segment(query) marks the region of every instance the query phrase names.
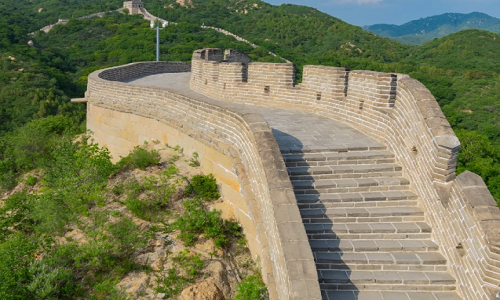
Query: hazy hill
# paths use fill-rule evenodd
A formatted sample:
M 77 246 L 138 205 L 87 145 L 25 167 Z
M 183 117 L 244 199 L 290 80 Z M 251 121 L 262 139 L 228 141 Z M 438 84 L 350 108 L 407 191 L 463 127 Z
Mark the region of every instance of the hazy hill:
M 404 43 L 413 44 L 421 44 L 432 39 L 442 37 L 455 32 L 467 29 L 479 29 L 500 33 L 500 19 L 488 15 L 483 13 L 475 12 L 468 14 L 450 13 L 424 18 L 406 23 L 402 25 L 378 24 L 363 27 L 366 30 L 381 36 L 389 37 Z

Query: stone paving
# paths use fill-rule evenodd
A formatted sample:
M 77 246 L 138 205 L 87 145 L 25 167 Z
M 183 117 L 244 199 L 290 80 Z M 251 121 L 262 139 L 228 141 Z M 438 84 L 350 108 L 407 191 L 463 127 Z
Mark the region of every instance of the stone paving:
M 317 151 L 321 152 L 329 150 L 333 151 L 362 150 L 385 148 L 379 143 L 349 126 L 327 118 L 320 117 L 316 115 L 281 109 L 273 109 L 255 106 L 251 106 L 252 110 L 256 113 L 263 115 L 271 127 L 280 147 L 282 152 L 303 150 L 303 152 L 309 151 Z M 203 99 L 212 99 L 189 89 L 189 85 L 190 73 L 167 73 L 165 74 L 152 75 L 128 81 L 134 84 L 161 87 L 167 88 L 178 93 L 194 98 Z M 250 105 L 245 107 L 249 109 Z
M 288 110 L 246 106 L 265 117 L 273 131 L 284 157 L 316 263 L 323 300 L 461 300 L 455 291 L 457 282 L 447 271 L 446 259 L 439 253 L 439 248 L 431 239 L 432 229 L 425 222 L 425 216 L 418 206 L 418 197 L 410 189 L 410 182 L 403 177 L 401 166 L 397 164 L 394 154 L 387 150 L 385 146 L 362 133 L 342 123 L 315 115 Z M 134 84 L 164 87 L 193 98 L 204 99 L 208 98 L 189 89 L 189 73 L 151 75 L 130 82 Z

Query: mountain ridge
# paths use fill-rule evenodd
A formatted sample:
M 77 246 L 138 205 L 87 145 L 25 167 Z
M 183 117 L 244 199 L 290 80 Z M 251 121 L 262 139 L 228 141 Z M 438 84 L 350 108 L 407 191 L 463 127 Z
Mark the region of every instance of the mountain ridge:
M 368 26 L 363 26 L 364 29 L 378 35 L 391 38 L 403 43 L 410 44 L 422 44 L 427 41 L 437 38 L 443 37 L 455 32 L 468 29 L 477 29 L 500 33 L 500 19 L 491 16 L 480 12 L 473 12 L 468 14 L 456 13 L 447 13 L 414 20 L 401 25 L 385 24 L 376 24 Z

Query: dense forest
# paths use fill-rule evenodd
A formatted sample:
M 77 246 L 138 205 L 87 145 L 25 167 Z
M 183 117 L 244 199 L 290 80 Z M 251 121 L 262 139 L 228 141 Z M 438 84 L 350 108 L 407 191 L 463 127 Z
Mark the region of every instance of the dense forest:
M 71 98 L 82 97 L 86 89 L 88 74 L 97 69 L 139 61 L 155 60 L 155 33 L 140 16 L 128 16 L 114 11 L 122 6 L 122 1 L 74 0 L 0 0 L 0 193 L 10 195 L 13 188 L 21 186 L 27 189 L 3 198 L 0 221 L 0 268 L 9 272 L 0 272 L 0 299 L 44 298 L 49 299 L 72 299 L 77 296 L 95 299 L 123 299 L 113 285 L 129 271 L 141 267 L 127 260 L 127 255 L 145 242 L 144 232 L 136 230 L 129 219 L 123 218 L 115 229 L 111 230 L 110 223 L 103 221 L 103 213 L 98 209 L 114 187 L 111 179 L 124 170 L 126 163 L 112 164 L 107 151 L 92 144 L 71 142 L 75 136 L 85 132 L 85 105 L 69 103 Z M 161 32 L 161 60 L 189 61 L 193 50 L 205 47 L 232 48 L 249 54 L 254 61 L 280 61 L 266 53 L 271 51 L 295 63 L 299 81 L 304 64 L 316 64 L 408 74 L 424 83 L 433 93 L 462 143 L 457 171 L 469 170 L 482 176 L 496 200 L 500 203 L 500 65 L 500 35 L 486 31 L 468 30 L 430 41 L 421 46 L 409 46 L 378 36 L 309 7 L 292 5 L 273 6 L 257 0 L 194 0 L 185 6 L 169 0 L 155 1 L 145 0 L 149 12 L 176 23 Z M 89 221 L 84 227 L 92 228 L 96 238 L 95 243 L 85 246 L 71 243 L 63 247 L 54 247 L 50 236 L 61 234 L 64 228 L 82 215 Z M 137 193 L 155 193 L 154 187 L 134 183 L 125 188 L 118 188 L 115 193 L 129 197 L 123 202 L 134 209 L 141 218 L 149 218 L 145 212 L 158 207 L 137 207 Z M 212 30 L 199 28 L 202 24 L 224 28 L 259 45 L 257 49 Z M 230 223 L 225 225 L 214 216 L 216 227 L 234 238 L 231 242 L 235 244 L 239 237 Z M 36 30 L 55 21 L 59 18 L 70 18 L 69 24 L 57 26 L 47 34 Z M 102 11 L 110 11 L 102 18 L 79 20 L 75 17 Z M 201 200 L 188 209 L 203 215 L 205 202 Z M 42 247 L 48 259 L 36 265 L 34 259 Z M 262 289 L 258 281 L 247 285 L 249 292 L 261 293 Z M 173 274 L 173 278 L 185 284 L 195 279 Z M 71 204 L 63 199 L 70 193 L 76 202 Z M 87 184 L 83 192 L 74 188 L 83 182 Z M 125 267 L 114 272 L 117 262 Z M 36 187 L 44 193 L 30 193 Z M 126 235 L 126 231 L 135 232 L 137 236 Z M 103 259 L 93 261 L 97 254 Z

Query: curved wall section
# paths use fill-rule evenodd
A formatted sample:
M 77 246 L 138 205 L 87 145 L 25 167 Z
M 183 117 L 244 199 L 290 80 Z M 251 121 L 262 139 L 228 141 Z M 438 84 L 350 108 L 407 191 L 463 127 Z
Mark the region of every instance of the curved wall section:
M 114 156 L 124 155 L 143 140 L 156 140 L 173 145 L 178 144 L 189 152 L 198 151 L 204 171 L 214 173 L 221 186 L 222 196 L 234 210 L 234 215 L 243 226 L 253 255 L 260 257 L 263 276 L 269 288 L 272 299 L 321 299 L 315 265 L 284 162 L 275 139 L 267 123 L 260 115 L 249 113 L 242 106 L 215 100 L 198 100 L 163 88 L 132 85 L 123 81 L 151 74 L 184 72 L 190 69 L 189 63 L 138 63 L 94 72 L 88 78 L 88 89 L 86 96 L 88 102 L 87 127 L 93 131 L 97 142 L 108 147 Z
M 245 63 L 223 61 L 218 49 L 202 49 L 194 52 L 190 85 L 193 90 L 213 98 L 236 103 L 298 110 L 317 114 L 344 122 L 387 144 L 395 154 L 414 190 L 420 197 L 420 205 L 426 213 L 427 222 L 433 227 L 433 237 L 448 260 L 450 269 L 457 278 L 458 289 L 466 299 L 495 299 L 493 295 L 500 291 L 500 211 L 481 179 L 470 180 L 471 174 L 462 174 L 455 180 L 456 166 L 460 144 L 434 97 L 421 83 L 407 75 L 383 73 L 368 71 L 349 71 L 344 68 L 320 66 L 305 66 L 303 72 L 303 82 L 295 86 L 294 68 L 292 64 Z

